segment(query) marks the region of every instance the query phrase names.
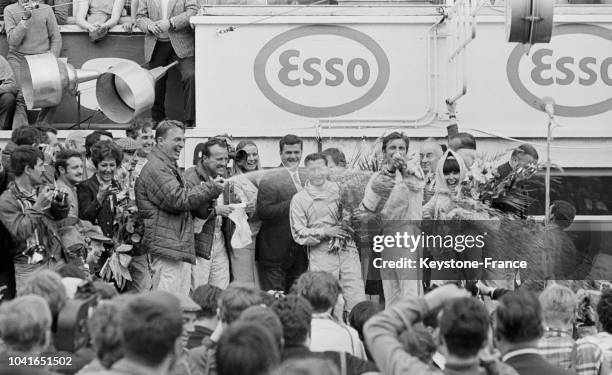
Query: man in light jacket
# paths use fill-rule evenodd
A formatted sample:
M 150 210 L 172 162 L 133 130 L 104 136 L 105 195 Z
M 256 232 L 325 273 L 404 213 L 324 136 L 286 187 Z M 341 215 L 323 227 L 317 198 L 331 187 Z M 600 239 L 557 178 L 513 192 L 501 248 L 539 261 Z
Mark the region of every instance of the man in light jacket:
M 197 0 L 139 0 L 138 5 L 138 11 L 136 17 L 136 24 L 145 34 L 144 51 L 146 60 L 149 64 L 150 69 L 166 65 L 177 59 L 182 82 L 184 103 L 184 121 L 187 127 L 192 127 L 195 122 L 195 41 L 194 32 L 189 23 L 189 18 L 197 14 Z M 163 75 L 155 84 L 155 99 L 152 111 L 153 121 L 157 122 L 166 119 L 165 106 L 166 84 L 167 75 Z
M 329 171 L 326 156 L 321 153 L 307 155 L 304 161 L 308 177 L 308 181 L 304 189 L 296 194 L 291 201 L 290 215 L 292 235 L 295 241 L 299 244 L 307 246 L 307 252 L 309 260 L 309 270 L 314 271 L 326 271 L 339 279 L 346 305 L 345 310 L 349 313 L 357 303 L 365 300 L 365 290 L 361 273 L 361 267 L 358 253 L 354 242 L 347 231 L 341 224 L 341 214 L 339 204 L 339 188 L 337 184 L 328 180 Z
M 156 130 L 157 145 L 149 155 L 147 163 L 143 168 L 134 188 L 139 212 L 144 222 L 145 233 L 141 243 L 150 256 L 153 270 L 153 289 L 162 290 L 185 295 L 189 295 L 191 284 L 191 265 L 195 263 L 194 232 L 191 211 L 203 205 L 213 197 L 218 196 L 223 189 L 223 183 L 218 180 L 209 181 L 190 188 L 186 184 L 177 166 L 177 161 L 184 146 L 184 130 L 180 122 L 170 120 L 160 122 Z

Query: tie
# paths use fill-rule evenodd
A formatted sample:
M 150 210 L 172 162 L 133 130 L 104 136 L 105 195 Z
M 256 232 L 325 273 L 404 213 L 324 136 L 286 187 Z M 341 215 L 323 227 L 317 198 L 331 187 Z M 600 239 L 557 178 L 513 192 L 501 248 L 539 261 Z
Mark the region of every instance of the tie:
M 290 173 L 293 181 L 296 187 L 297 191 L 301 191 L 302 190 L 302 186 L 300 181 L 299 176 L 297 171 Z

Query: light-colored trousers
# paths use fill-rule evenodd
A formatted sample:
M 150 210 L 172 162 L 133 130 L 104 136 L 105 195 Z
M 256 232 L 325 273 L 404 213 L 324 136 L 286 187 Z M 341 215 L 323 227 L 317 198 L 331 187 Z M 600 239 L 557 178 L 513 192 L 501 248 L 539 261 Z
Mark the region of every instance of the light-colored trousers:
M 228 286 L 230 281 L 229 260 L 226 249 L 223 247 L 215 247 L 214 244 L 211 253 L 211 259 L 207 260 L 196 256 L 196 264 L 191 267 L 191 272 L 192 288 L 196 288 L 198 286 L 208 284 L 224 289 Z
M 309 249 L 309 271 L 324 271 L 330 273 L 338 278 L 342 289 L 342 293 L 346 303 L 345 310 L 350 312 L 355 305 L 362 301 L 366 300 L 365 291 L 358 251 L 353 243 L 349 242 L 345 251 L 339 251 L 336 253 L 329 253 L 327 242 L 323 244 Z
M 231 256 L 231 263 L 233 278 L 236 281 L 250 285 L 259 289 L 260 285 L 255 260 L 255 244 L 254 240 L 251 244 L 244 248 L 238 249 L 233 249 Z

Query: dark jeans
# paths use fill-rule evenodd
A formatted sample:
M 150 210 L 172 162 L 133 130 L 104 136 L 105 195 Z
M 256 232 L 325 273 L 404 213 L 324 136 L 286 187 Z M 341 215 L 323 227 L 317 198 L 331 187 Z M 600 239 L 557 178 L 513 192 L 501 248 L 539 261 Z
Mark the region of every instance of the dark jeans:
M 157 41 L 149 64 L 150 69 L 167 65 L 176 60 L 178 61 L 178 66 L 181 76 L 181 80 L 183 89 L 184 105 L 184 122 L 189 125 L 195 124 L 195 57 L 189 57 L 181 59 L 177 57 L 170 42 Z M 155 99 L 152 111 L 152 117 L 153 121 L 158 122 L 166 118 L 165 108 L 165 104 L 167 73 L 157 81 L 155 87 Z
M 271 264 L 263 262 L 260 262 L 260 281 L 262 290 L 267 291 L 271 290 L 282 291 L 288 293 L 294 283 L 299 277 L 301 275 L 308 270 L 308 259 L 305 251 L 302 247 L 294 246 L 295 248 L 291 250 L 287 259 L 283 264 Z
M 0 130 L 11 130 L 15 111 L 17 103 L 15 95 L 11 93 L 7 92 L 0 95 Z

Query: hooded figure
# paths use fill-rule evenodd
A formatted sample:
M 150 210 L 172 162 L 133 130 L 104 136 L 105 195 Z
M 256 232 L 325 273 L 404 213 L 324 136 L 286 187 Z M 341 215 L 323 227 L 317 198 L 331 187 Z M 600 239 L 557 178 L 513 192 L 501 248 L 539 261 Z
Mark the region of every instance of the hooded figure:
M 452 208 L 452 198 L 458 198 L 461 194 L 461 183 L 465 177 L 467 169 L 463 160 L 459 154 L 449 149 L 444 153 L 437 166 L 435 174 L 435 192 L 432 198 L 423 208 L 423 219 L 431 219 L 436 220 L 444 218 L 444 213 L 448 213 Z

